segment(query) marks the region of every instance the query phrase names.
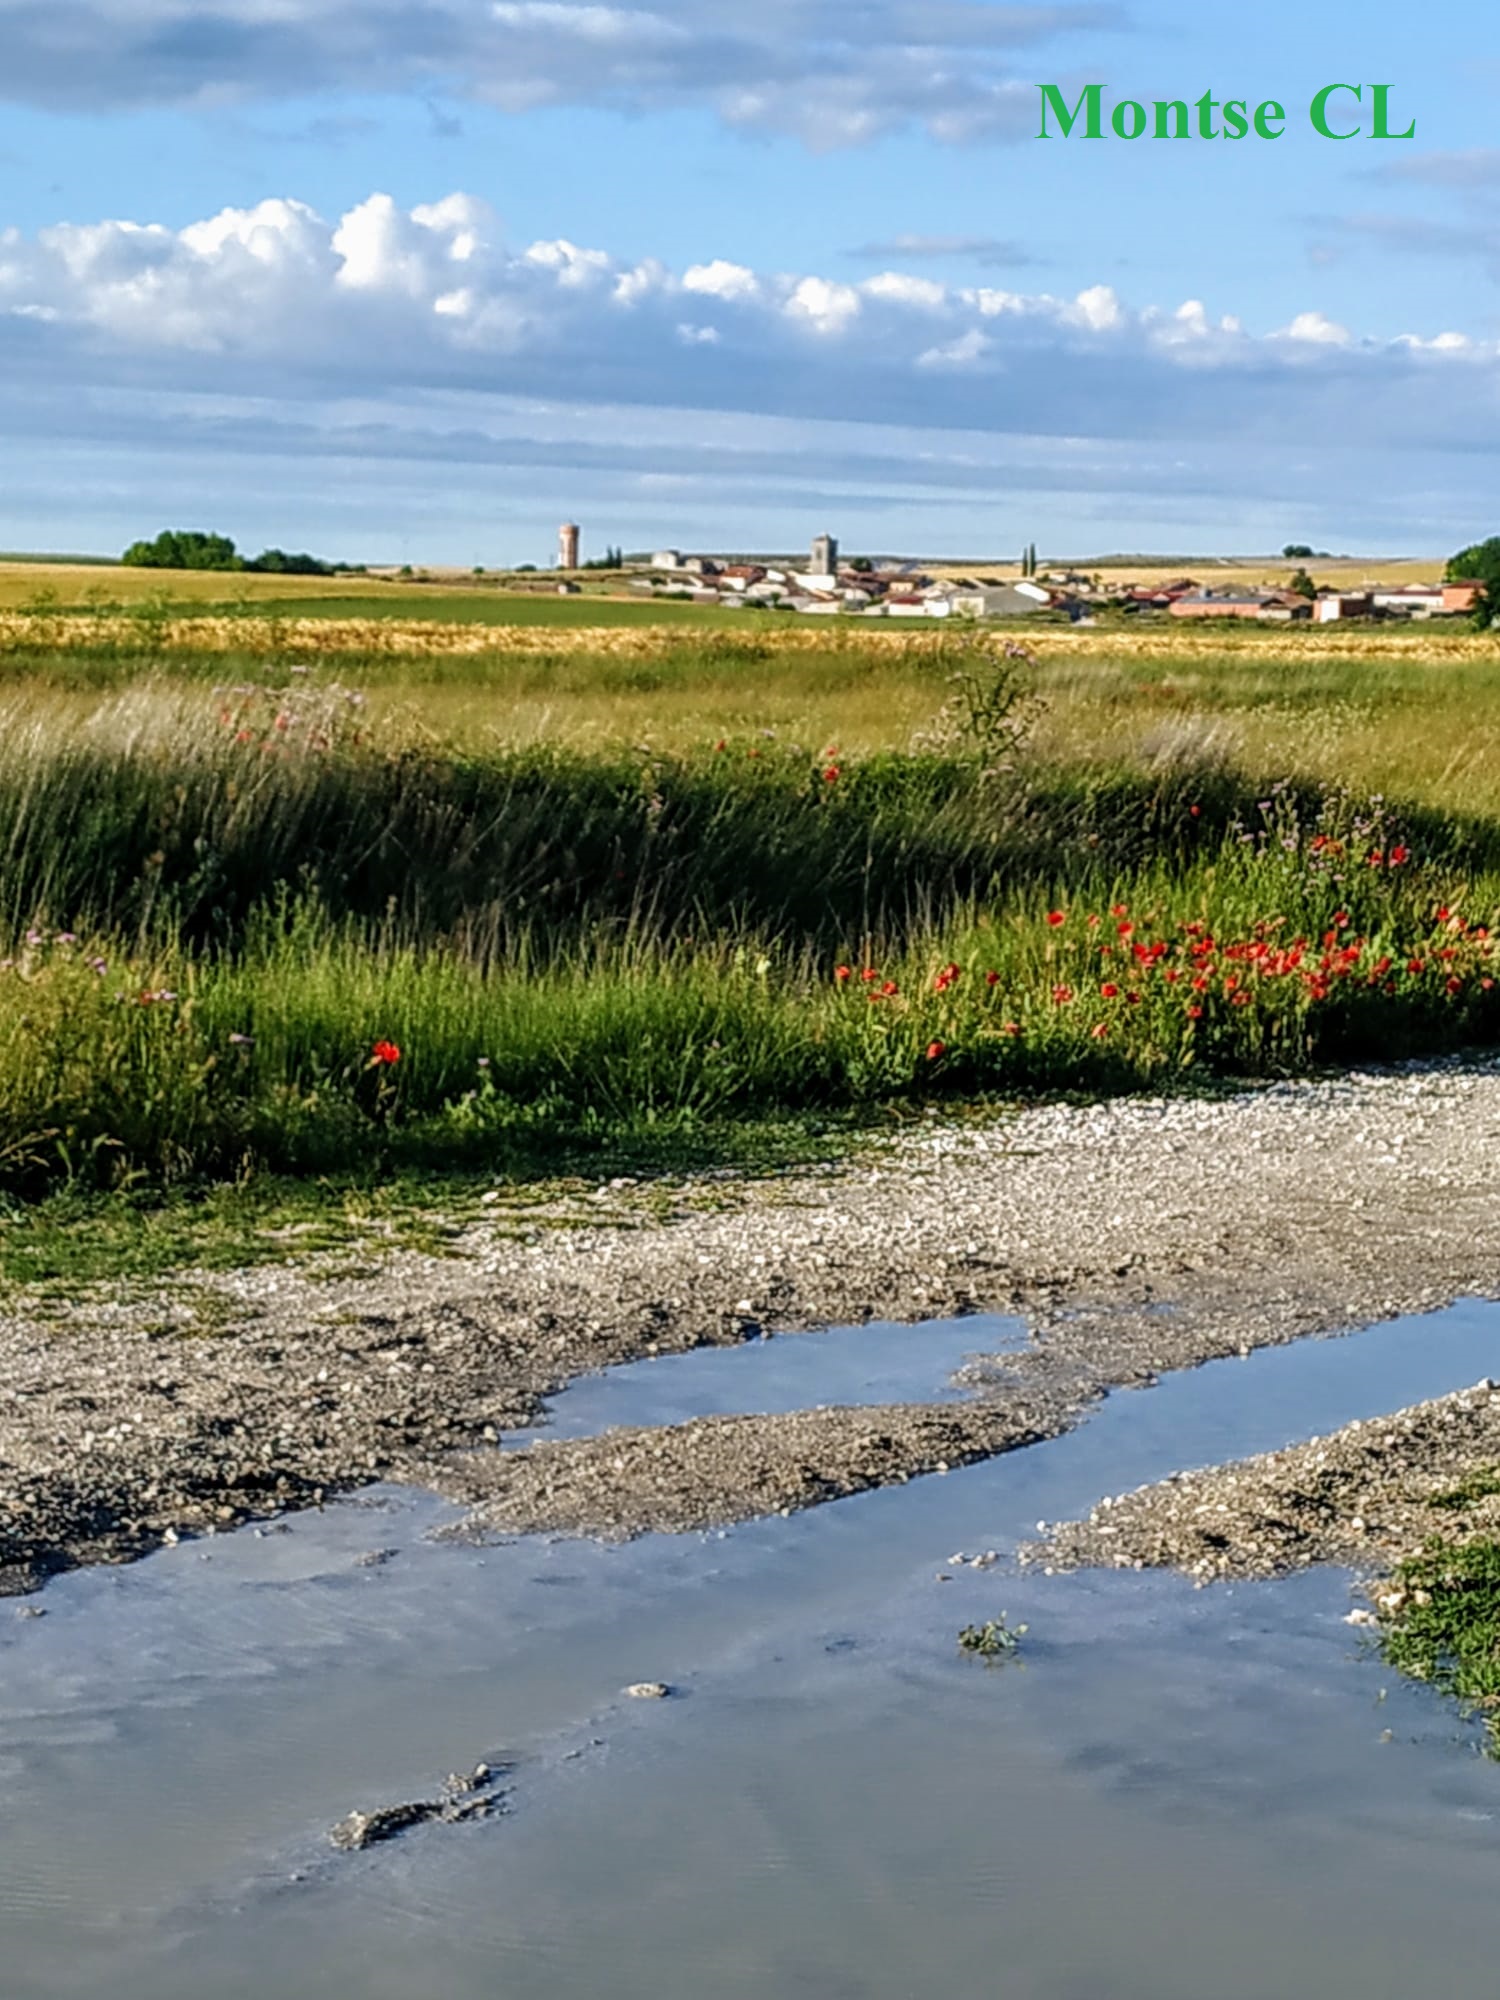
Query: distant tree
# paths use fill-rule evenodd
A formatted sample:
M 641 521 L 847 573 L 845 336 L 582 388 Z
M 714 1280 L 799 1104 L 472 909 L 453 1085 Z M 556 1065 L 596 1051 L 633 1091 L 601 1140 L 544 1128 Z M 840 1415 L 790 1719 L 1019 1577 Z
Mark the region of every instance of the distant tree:
M 401 566 L 397 574 L 403 579 L 413 579 L 414 573 L 412 566 L 408 563 Z
M 1474 608 L 1473 619 L 1476 626 L 1486 628 L 1500 620 L 1500 535 L 1462 549 L 1449 559 L 1444 578 L 1449 581 L 1476 581 L 1483 587 Z
M 121 560 L 125 566 L 168 569 L 229 571 L 242 569 L 245 565 L 237 553 L 233 541 L 226 537 L 201 531 L 166 530 L 151 540 L 134 542 L 123 553 Z
M 1292 592 L 1310 599 L 1317 597 L 1318 587 L 1305 568 L 1299 567 L 1289 579 L 1287 588 Z
M 872 559 L 866 556 L 859 556 L 852 559 L 850 566 L 852 572 L 860 574 L 869 574 L 873 572 L 874 566 Z
M 523 563 L 517 566 L 516 574 L 531 573 L 536 573 L 537 565 L 530 563 Z
M 275 548 L 264 550 L 257 558 L 246 560 L 238 566 L 250 572 L 274 574 L 323 576 L 333 574 L 331 565 L 307 553 L 291 553 Z
M 1313 557 L 1315 553 L 1311 545 L 1303 544 L 1289 544 L 1284 546 L 1282 553 L 1285 559 L 1308 559 Z
M 607 546 L 603 555 L 586 560 L 581 566 L 584 570 L 617 570 L 623 567 L 624 557 L 622 548 Z

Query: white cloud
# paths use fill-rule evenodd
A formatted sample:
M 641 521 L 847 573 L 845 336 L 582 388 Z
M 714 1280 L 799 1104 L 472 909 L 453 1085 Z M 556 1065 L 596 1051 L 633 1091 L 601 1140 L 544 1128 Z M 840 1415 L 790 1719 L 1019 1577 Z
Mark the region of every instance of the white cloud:
M 1319 311 L 1308 311 L 1296 315 L 1283 332 L 1283 337 L 1288 340 L 1320 346 L 1348 346 L 1353 337 L 1348 329 L 1329 319 Z
M 860 288 L 868 297 L 921 309 L 940 310 L 946 303 L 947 295 L 945 287 L 933 281 L 908 274 L 888 271 L 863 282 Z
M 988 0 L 850 0 L 763 0 L 751 10 L 732 0 L 662 0 L 650 8 L 524 0 L 217 0 L 211 8 L 186 0 L 0 0 L 0 99 L 65 110 L 393 92 L 469 97 L 518 113 L 548 105 L 594 105 L 629 111 L 705 105 L 732 126 L 789 133 L 816 147 L 856 145 L 913 125 L 953 145 L 1029 137 L 1034 127 L 1035 86 L 1014 72 L 1021 55 L 1051 42 L 1116 31 L 1125 24 L 1121 6 L 1090 3 L 997 5 Z
M 785 302 L 783 310 L 788 318 L 806 323 L 819 333 L 830 336 L 842 333 L 861 313 L 861 296 L 854 287 L 819 277 L 804 277 L 795 284 Z
M 692 266 L 683 275 L 682 283 L 685 290 L 729 301 L 755 300 L 760 294 L 760 284 L 754 273 L 746 267 L 721 259 L 717 259 L 708 264 Z
M 927 349 L 917 357 L 917 366 L 926 369 L 971 367 L 987 353 L 993 344 L 989 337 L 977 328 L 972 328 L 946 345 Z
M 726 539 L 758 545 L 750 530 L 766 509 L 801 505 L 797 494 L 817 490 L 817 514 L 858 510 L 863 481 L 878 459 L 883 491 L 926 494 L 922 519 L 935 531 L 948 496 L 1005 493 L 1013 441 L 1034 442 L 1029 491 L 1068 494 L 1071 519 L 1095 520 L 1102 493 L 1123 496 L 1110 520 L 1135 522 L 1134 490 L 1152 497 L 1161 545 L 1192 543 L 1188 529 L 1208 519 L 1206 494 L 1248 521 L 1247 463 L 1263 459 L 1267 547 L 1298 531 L 1325 546 L 1347 543 L 1331 511 L 1340 492 L 1373 521 L 1388 488 L 1372 465 L 1338 473 L 1339 454 L 1376 450 L 1367 414 L 1380 409 L 1380 459 L 1400 451 L 1407 472 L 1399 493 L 1413 520 L 1451 520 L 1500 445 L 1500 344 L 1438 323 L 1391 340 L 1362 337 L 1310 308 L 1277 331 L 1252 331 L 1200 298 L 1160 309 L 1090 286 L 1077 295 L 958 289 L 895 269 L 858 287 L 820 273 L 761 271 L 717 258 L 681 270 L 566 239 L 509 246 L 494 212 L 471 196 L 407 207 L 376 193 L 332 220 L 291 198 L 228 209 L 177 230 L 128 220 L 0 231 L 0 446 L 12 543 L 36 540 L 27 491 L 62 490 L 49 435 L 70 437 L 80 453 L 122 440 L 104 492 L 136 493 L 152 401 L 192 399 L 197 414 L 171 451 L 158 439 L 165 495 L 175 473 L 188 480 L 194 462 L 207 486 L 219 450 L 214 414 L 232 406 L 248 411 L 236 436 L 242 454 L 269 436 L 317 430 L 332 494 L 339 479 L 354 519 L 368 502 L 369 464 L 385 464 L 418 405 L 428 410 L 422 450 L 433 468 L 511 462 L 476 437 L 497 395 L 519 408 L 573 411 L 583 437 L 569 448 L 595 491 L 625 497 L 692 460 L 692 510 L 726 522 Z M 1285 440 L 1317 437 L 1322 526 L 1271 520 L 1276 498 L 1301 474 Z M 735 535 L 714 482 L 714 438 L 733 434 L 744 470 Z M 517 506 L 564 475 L 541 449 L 525 460 Z M 631 514 L 643 543 L 687 533 L 649 510 Z M 809 470 L 796 440 L 824 422 L 827 454 Z M 630 437 L 670 420 L 671 445 L 626 450 Z M 31 436 L 37 466 L 31 485 L 17 468 L 16 438 Z M 266 539 L 333 546 L 329 538 L 277 528 Z M 1422 546 L 1414 525 L 1387 545 Z M 406 503 L 389 489 L 382 504 L 393 512 Z

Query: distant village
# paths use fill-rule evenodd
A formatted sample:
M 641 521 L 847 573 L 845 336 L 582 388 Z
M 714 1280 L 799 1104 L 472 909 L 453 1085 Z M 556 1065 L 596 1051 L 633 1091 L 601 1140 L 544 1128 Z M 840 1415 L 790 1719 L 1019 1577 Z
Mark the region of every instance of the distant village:
M 762 608 L 807 615 L 982 619 L 1024 617 L 1048 611 L 1086 625 L 1101 611 L 1165 613 L 1176 618 L 1238 618 L 1274 623 L 1427 618 L 1471 612 L 1481 586 L 1473 582 L 1392 585 L 1366 584 L 1357 589 L 1280 589 L 1216 588 L 1188 575 L 1128 586 L 1071 570 L 1037 569 L 1033 552 L 1021 565 L 1033 572 L 1012 580 L 985 574 L 933 576 L 915 562 L 893 558 L 841 560 L 837 538 L 823 533 L 813 539 L 805 567 L 791 559 L 714 556 L 663 549 L 641 558 L 621 559 L 621 567 L 631 572 L 629 588 L 643 596 L 743 609 Z M 558 567 L 565 572 L 578 568 L 579 530 L 573 523 L 560 529 Z M 578 583 L 563 580 L 557 587 L 564 595 L 578 592 Z

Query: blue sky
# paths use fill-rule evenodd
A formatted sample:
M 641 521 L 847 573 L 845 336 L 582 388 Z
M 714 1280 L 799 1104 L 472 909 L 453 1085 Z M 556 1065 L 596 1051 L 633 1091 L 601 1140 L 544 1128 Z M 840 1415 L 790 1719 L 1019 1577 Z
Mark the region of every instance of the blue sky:
M 0 546 L 110 550 L 169 521 L 361 560 L 546 561 L 559 517 L 580 518 L 588 545 L 790 546 L 826 525 L 853 547 L 941 552 L 1261 551 L 1290 538 L 1359 551 L 1437 551 L 1495 529 L 1500 359 L 1500 25 L 1473 4 L 1192 7 L 1183 0 L 1011 5 L 985 0 L 642 0 L 638 6 L 540 0 L 0 0 Z M 1038 83 L 1126 98 L 1276 98 L 1289 114 L 1279 141 L 1036 140 Z M 1389 82 L 1400 142 L 1316 137 L 1306 107 L 1321 84 Z

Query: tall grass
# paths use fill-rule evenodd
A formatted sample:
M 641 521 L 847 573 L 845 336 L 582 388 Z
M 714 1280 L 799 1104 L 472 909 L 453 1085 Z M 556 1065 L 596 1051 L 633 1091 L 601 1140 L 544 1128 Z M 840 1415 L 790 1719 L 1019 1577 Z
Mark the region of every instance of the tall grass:
M 836 743 L 742 733 L 673 752 L 627 743 L 600 751 L 472 737 L 451 745 L 310 673 L 216 692 L 152 679 L 77 711 L 64 732 L 53 693 L 18 692 L 0 723 L 0 1184 L 31 1191 L 62 1177 L 103 1181 L 493 1160 L 625 1134 L 702 1131 L 718 1122 L 1041 1089 L 1105 1090 L 1182 1078 L 1292 1072 L 1316 1063 L 1491 1043 L 1500 1025 L 1492 933 L 1500 933 L 1500 819 L 1424 801 L 1368 804 L 1311 778 L 1252 783 L 1210 704 L 1160 719 L 1151 753 L 995 757 L 995 744 L 934 731 L 926 748 L 849 757 Z M 934 704 L 944 650 L 920 650 Z M 677 672 L 683 663 L 645 654 L 642 673 Z

